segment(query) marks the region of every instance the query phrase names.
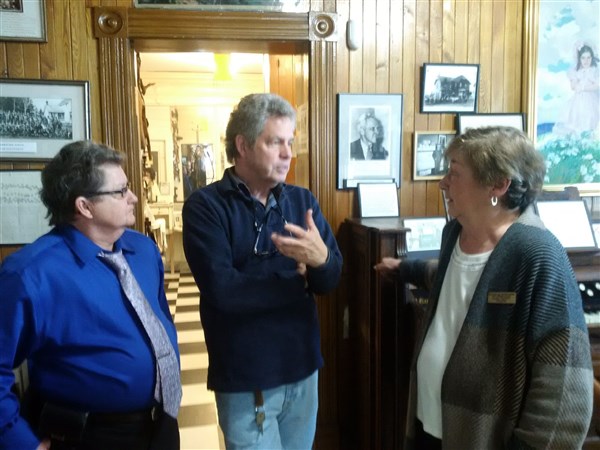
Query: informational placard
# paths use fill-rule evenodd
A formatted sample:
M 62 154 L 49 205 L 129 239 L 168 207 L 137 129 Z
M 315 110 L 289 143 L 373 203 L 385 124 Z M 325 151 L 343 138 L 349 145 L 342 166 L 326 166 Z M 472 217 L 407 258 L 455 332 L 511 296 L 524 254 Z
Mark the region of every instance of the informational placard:
M 357 184 L 358 192 L 360 213 L 362 218 L 371 217 L 395 217 L 399 216 L 399 207 L 397 185 L 393 182 L 388 183 L 361 183 Z
M 41 181 L 41 171 L 26 170 L 24 171 L 0 171 L 0 244 L 25 244 L 33 241 L 50 230 L 46 216 L 46 209 L 40 198 L 39 192 L 42 186 Z

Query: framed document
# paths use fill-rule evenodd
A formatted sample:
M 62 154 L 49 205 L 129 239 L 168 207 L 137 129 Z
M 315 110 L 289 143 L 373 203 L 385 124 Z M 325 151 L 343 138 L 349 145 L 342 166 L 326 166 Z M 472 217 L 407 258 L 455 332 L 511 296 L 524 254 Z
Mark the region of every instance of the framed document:
M 399 205 L 397 187 L 393 181 L 388 183 L 360 183 L 357 185 L 360 214 L 360 217 L 395 217 L 399 216 Z

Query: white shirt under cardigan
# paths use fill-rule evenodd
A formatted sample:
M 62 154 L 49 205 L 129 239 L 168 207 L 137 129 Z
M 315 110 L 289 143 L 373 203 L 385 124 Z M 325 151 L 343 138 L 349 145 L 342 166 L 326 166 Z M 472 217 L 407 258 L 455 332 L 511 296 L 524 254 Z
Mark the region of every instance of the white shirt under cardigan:
M 455 247 L 442 286 L 436 312 L 426 336 L 417 363 L 417 417 L 423 424 L 424 431 L 438 439 L 442 438 L 442 418 L 441 385 L 446 366 L 452 353 L 471 302 L 472 297 L 484 267 L 492 251 L 479 254 L 465 254 L 461 250 L 458 239 Z

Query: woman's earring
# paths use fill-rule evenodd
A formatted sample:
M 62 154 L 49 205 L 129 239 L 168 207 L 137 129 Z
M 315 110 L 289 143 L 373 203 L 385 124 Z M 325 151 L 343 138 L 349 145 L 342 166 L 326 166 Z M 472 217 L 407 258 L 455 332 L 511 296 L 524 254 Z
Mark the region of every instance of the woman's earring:
M 491 199 L 491 202 L 492 206 L 496 206 L 498 202 L 498 200 L 497 196 L 493 196 Z

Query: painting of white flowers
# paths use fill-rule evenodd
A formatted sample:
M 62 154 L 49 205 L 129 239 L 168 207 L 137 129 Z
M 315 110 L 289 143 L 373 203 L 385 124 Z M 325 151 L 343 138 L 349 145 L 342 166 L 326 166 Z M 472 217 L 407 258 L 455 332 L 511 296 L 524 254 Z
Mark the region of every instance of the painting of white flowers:
M 536 147 L 543 153 L 547 163 L 546 185 L 580 185 L 580 189 L 597 188 L 600 181 L 600 119 L 599 74 L 600 64 L 598 50 L 600 32 L 598 19 L 600 15 L 600 0 L 562 1 L 543 1 L 539 3 L 538 56 L 536 79 L 537 90 L 536 99 Z

